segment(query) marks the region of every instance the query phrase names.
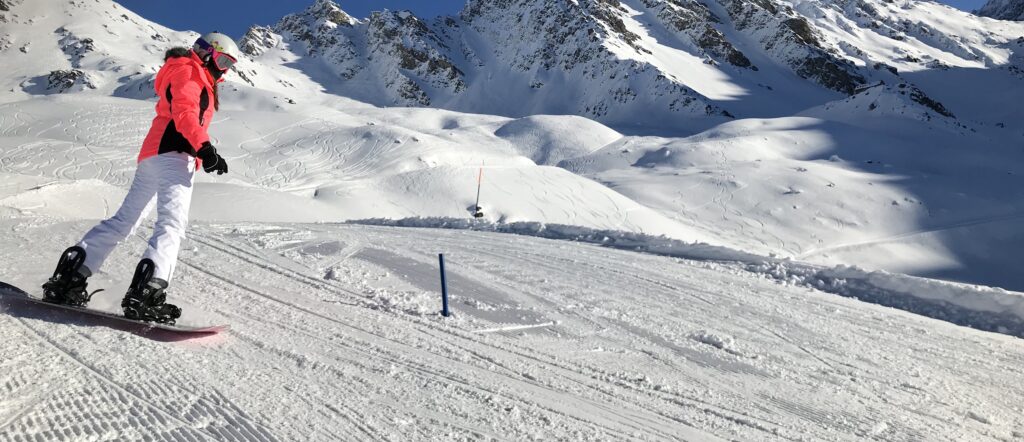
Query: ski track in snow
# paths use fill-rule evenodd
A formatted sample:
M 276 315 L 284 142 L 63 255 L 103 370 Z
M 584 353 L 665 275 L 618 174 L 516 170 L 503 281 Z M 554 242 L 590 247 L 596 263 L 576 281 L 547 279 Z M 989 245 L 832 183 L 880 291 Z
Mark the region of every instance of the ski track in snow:
M 233 328 L 221 336 L 177 343 L 162 342 L 84 322 L 28 314 L 9 304 L 0 319 L 0 368 L 0 441 L 31 441 L 61 439 L 256 440 L 468 440 L 472 439 L 657 440 L 1006 440 L 1023 425 L 1018 368 L 1024 363 L 1021 340 L 960 327 L 804 288 L 778 285 L 733 265 L 659 257 L 559 241 L 475 232 L 340 225 L 199 224 L 186 244 L 172 294 L 198 322 L 229 323 Z M 0 259 L 6 281 L 28 289 L 38 286 L 51 259 L 90 224 L 21 216 L 0 219 L 5 257 Z M 91 286 L 108 288 L 93 303 L 115 310 L 123 281 L 149 233 L 143 229 L 116 252 Z M 455 317 L 445 320 L 436 313 L 440 300 L 427 275 L 436 272 L 436 252 L 447 253 Z
M 957 222 L 911 231 L 869 240 L 851 243 L 833 245 L 826 248 L 811 249 L 796 256 L 800 259 L 808 259 L 818 255 L 826 254 L 847 249 L 854 249 L 903 240 L 917 236 L 924 236 L 941 232 L 978 226 L 993 223 L 1018 220 L 1024 218 L 1024 211 L 1014 211 L 1010 213 L 1000 215 L 976 217 Z

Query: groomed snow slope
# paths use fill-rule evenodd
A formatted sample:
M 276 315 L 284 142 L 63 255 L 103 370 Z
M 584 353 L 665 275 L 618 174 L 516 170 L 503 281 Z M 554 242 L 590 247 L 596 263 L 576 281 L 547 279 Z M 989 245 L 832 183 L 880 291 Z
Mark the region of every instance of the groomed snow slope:
M 659 257 L 558 241 L 472 232 L 329 225 L 197 223 L 186 243 L 173 297 L 185 307 L 189 320 L 232 324 L 232 330 L 220 337 L 170 343 L 10 303 L 0 315 L 0 440 L 388 440 L 856 440 L 1005 441 L 1024 436 L 1019 371 L 1024 355 L 1019 339 L 977 331 L 804 288 L 780 285 L 732 265 Z M 40 270 L 92 223 L 13 214 L 8 208 L 0 218 L 3 280 L 28 289 L 39 285 Z M 117 251 L 90 287 L 109 289 L 97 295 L 96 306 L 113 309 L 149 231 L 142 230 Z M 455 316 L 446 320 L 437 316 L 436 252 L 446 252 Z

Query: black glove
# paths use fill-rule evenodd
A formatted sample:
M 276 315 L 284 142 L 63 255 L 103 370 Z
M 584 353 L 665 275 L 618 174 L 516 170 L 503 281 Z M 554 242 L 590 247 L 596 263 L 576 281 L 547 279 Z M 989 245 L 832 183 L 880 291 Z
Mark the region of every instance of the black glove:
M 226 160 L 218 154 L 214 146 L 210 142 L 205 142 L 197 153 L 197 157 L 201 159 L 204 171 L 207 173 L 217 172 L 218 175 L 228 173 L 228 166 Z

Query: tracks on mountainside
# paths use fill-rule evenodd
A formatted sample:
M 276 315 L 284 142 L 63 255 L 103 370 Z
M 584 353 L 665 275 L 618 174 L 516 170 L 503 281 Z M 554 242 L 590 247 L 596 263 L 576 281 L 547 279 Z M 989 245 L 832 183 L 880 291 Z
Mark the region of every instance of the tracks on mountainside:
M 253 138 L 242 141 L 238 145 L 245 155 L 229 160 L 245 162 L 249 166 L 247 176 L 257 186 L 291 192 L 304 192 L 320 186 L 324 182 L 349 182 L 371 177 L 374 171 L 380 170 L 380 164 L 397 145 L 394 140 L 381 137 L 347 137 L 338 141 L 337 125 L 321 118 L 310 117 Z M 304 129 L 293 141 L 289 136 L 298 129 Z M 242 126 L 256 133 L 260 133 L 243 122 Z M 255 176 L 255 171 L 264 171 Z
M 936 233 L 987 224 L 1024 219 L 1024 210 L 1018 210 L 1006 214 L 978 217 L 950 223 L 872 239 L 863 241 L 841 244 L 809 250 L 796 256 L 796 259 L 803 260 L 813 256 L 848 249 L 877 245 L 910 238 L 921 235 Z

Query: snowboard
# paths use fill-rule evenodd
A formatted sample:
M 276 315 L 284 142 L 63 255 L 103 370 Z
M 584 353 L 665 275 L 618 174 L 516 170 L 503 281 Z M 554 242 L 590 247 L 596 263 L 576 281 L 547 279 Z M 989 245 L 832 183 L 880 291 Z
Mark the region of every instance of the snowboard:
M 45 302 L 14 286 L 0 281 L 0 311 L 4 310 L 9 302 L 19 302 L 41 307 L 49 311 L 57 313 L 67 313 L 84 315 L 100 319 L 113 325 L 127 326 L 140 329 L 145 332 L 156 329 L 183 335 L 208 335 L 220 333 L 229 329 L 229 325 L 200 326 L 200 327 L 154 323 L 129 319 L 119 315 L 108 312 L 49 303 Z

